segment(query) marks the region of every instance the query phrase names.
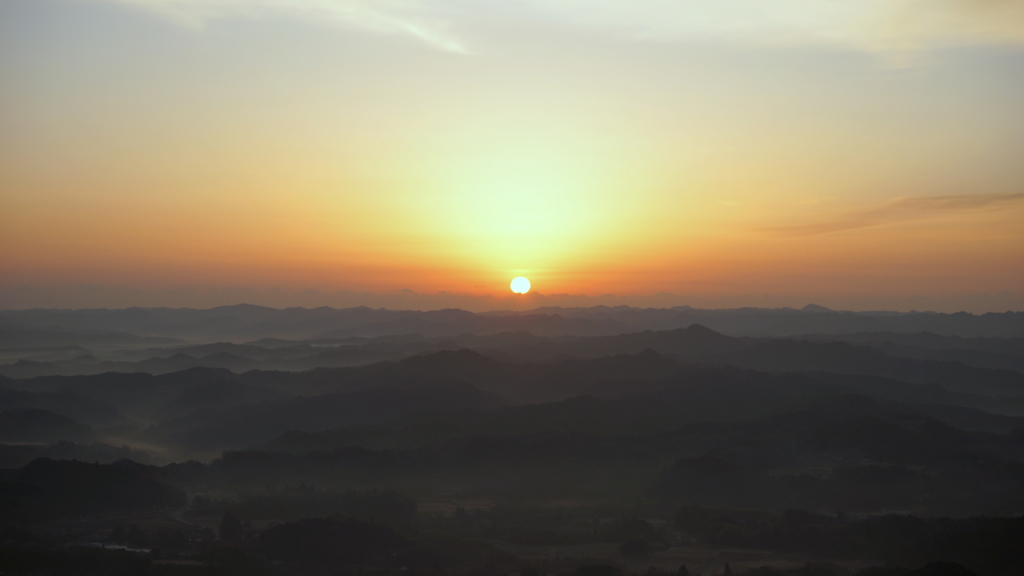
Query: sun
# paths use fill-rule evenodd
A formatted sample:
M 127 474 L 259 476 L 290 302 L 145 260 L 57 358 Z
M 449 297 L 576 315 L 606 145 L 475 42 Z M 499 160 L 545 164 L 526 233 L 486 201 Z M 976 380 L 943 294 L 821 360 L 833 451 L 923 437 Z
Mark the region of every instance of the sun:
M 511 290 L 515 293 L 521 294 L 525 294 L 530 291 L 531 287 L 531 283 L 527 278 L 523 277 L 516 277 L 511 282 Z

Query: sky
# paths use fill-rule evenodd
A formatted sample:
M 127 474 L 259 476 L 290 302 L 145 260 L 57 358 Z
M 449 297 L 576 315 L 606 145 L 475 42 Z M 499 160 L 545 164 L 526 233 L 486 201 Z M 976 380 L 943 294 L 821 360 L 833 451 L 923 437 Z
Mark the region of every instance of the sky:
M 1010 0 L 6 0 L 0 3 L 0 308 L 56 307 L 210 306 L 243 302 L 276 306 L 367 305 L 406 308 L 524 309 L 538 305 L 826 306 L 854 310 L 1024 311 L 1024 3 Z M 508 290 L 512 277 L 528 276 L 534 291 L 522 298 Z

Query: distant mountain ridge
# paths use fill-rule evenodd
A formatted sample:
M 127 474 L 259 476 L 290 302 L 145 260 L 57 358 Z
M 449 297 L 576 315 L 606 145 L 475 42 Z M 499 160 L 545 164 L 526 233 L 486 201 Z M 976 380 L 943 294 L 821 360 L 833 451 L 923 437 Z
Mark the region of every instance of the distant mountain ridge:
M 1024 396 L 1024 372 L 968 364 L 958 359 L 913 358 L 891 355 L 876 348 L 839 341 L 817 341 L 728 336 L 696 324 L 686 328 L 605 336 L 562 338 L 537 338 L 532 336 L 503 335 L 434 340 L 381 348 L 375 343 L 364 344 L 369 348 L 342 346 L 322 349 L 299 344 L 294 351 L 286 348 L 266 349 L 228 344 L 195 347 L 211 354 L 198 358 L 179 352 L 167 358 L 155 358 L 135 363 L 93 363 L 87 365 L 106 386 L 117 391 L 129 373 L 186 374 L 188 369 L 225 369 L 240 373 L 259 369 L 283 383 L 297 379 L 280 371 L 299 373 L 306 369 L 320 370 L 363 367 L 345 374 L 361 374 L 361 382 L 383 377 L 386 384 L 397 373 L 387 368 L 387 362 L 397 362 L 402 371 L 429 374 L 434 378 L 449 377 L 475 381 L 476 374 L 464 372 L 469 367 L 485 371 L 501 363 L 544 362 L 554 360 L 602 358 L 610 374 L 621 373 L 625 377 L 647 368 L 639 365 L 619 370 L 615 362 L 626 362 L 626 356 L 646 353 L 668 357 L 671 363 L 725 365 L 772 372 L 814 372 L 874 376 L 922 384 L 938 384 L 948 391 L 993 396 Z M 0 375 L 29 376 L 24 362 L 0 367 Z M 294 358 L 289 355 L 300 349 L 310 356 Z M 132 389 L 123 389 L 126 399 L 136 392 Z M 459 366 L 459 372 L 449 372 L 449 366 Z M 271 359 L 270 354 L 281 354 L 283 358 Z M 103 378 L 102 368 L 113 374 Z M 44 386 L 45 380 L 38 380 L 36 386 Z
M 700 324 L 725 334 L 740 335 L 787 336 L 812 333 L 833 334 L 863 332 L 929 332 L 940 335 L 1018 337 L 1024 336 L 1024 312 L 969 314 L 854 312 L 834 311 L 812 304 L 801 310 L 752 308 L 704 310 L 686 306 L 662 309 L 643 309 L 627 307 L 544 308 L 523 312 L 495 312 L 478 314 L 456 309 L 429 311 L 402 311 L 362 307 L 339 309 L 325 307 L 276 309 L 243 304 L 209 309 L 146 308 L 65 310 L 45 309 L 0 311 L 0 343 L 25 343 L 31 334 L 32 346 L 64 346 L 104 335 L 121 340 L 126 334 L 149 338 L 176 338 L 199 342 L 223 341 L 242 342 L 265 338 L 297 339 L 363 337 L 416 333 L 428 337 L 524 331 L 540 336 L 574 335 L 579 336 L 613 335 L 646 330 L 667 330 Z
M 162 375 L 113 373 L 84 376 L 51 376 L 26 379 L 0 378 L 0 390 L 25 409 L 46 409 L 69 418 L 73 407 L 56 404 L 54 398 L 82 398 L 147 425 L 136 433 L 143 442 L 211 452 L 230 447 L 251 446 L 289 430 L 310 431 L 390 421 L 423 411 L 491 410 L 500 406 L 558 402 L 581 395 L 616 401 L 620 407 L 632 406 L 634 413 L 686 421 L 713 417 L 723 421 L 769 412 L 798 398 L 849 392 L 923 407 L 923 414 L 972 429 L 1005 431 L 1019 424 L 1013 417 L 1024 416 L 1024 374 L 976 368 L 956 363 L 890 357 L 876 350 L 839 343 L 819 343 L 727 337 L 698 325 L 686 329 L 550 342 L 541 351 L 528 339 L 524 348 L 511 350 L 527 359 L 508 363 L 471 349 L 446 350 L 357 367 L 316 369 L 303 372 L 253 371 L 237 374 L 221 368 L 196 368 Z

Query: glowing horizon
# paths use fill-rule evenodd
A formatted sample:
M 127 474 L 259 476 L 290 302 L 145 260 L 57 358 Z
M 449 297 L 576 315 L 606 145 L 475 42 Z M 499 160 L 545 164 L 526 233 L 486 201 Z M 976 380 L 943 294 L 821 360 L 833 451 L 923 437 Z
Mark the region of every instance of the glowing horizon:
M 185 293 L 294 294 L 273 302 L 304 302 L 301 293 L 415 294 L 460 294 L 470 303 L 507 295 L 509 279 L 525 275 L 537 284 L 531 298 L 612 294 L 626 302 L 666 293 L 705 302 L 815 302 L 843 309 L 883 302 L 968 302 L 977 311 L 1024 304 L 1024 107 L 1024 10 L 1009 2 L 909 2 L 802 1 L 656 2 L 409 2 L 270 0 L 12 0 L 0 11 L 0 307 L 109 301 L 103 296 L 58 296 L 82 285 L 149 295 L 138 302 L 182 304 Z

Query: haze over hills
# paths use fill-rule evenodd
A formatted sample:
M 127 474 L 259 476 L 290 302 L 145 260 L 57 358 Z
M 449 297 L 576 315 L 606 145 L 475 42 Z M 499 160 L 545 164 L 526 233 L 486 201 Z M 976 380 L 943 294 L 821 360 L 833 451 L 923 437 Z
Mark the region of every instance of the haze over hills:
M 959 360 L 978 367 L 1020 370 L 1024 338 L 1024 314 L 1010 312 L 999 314 L 854 313 L 829 311 L 811 305 L 803 309 L 748 309 L 724 310 L 607 308 L 575 309 L 542 309 L 525 313 L 475 314 L 458 310 L 430 312 L 354 309 L 272 309 L 247 305 L 213 309 L 39 310 L 0 312 L 0 373 L 18 377 L 49 374 L 101 373 L 107 371 L 137 371 L 163 373 L 198 366 L 227 368 L 237 372 L 252 369 L 303 370 L 317 367 L 348 366 L 397 359 L 415 353 L 464 347 L 544 356 L 552 339 L 624 334 L 649 330 L 664 331 L 700 324 L 724 334 L 770 337 L 793 336 L 798 340 L 844 341 L 892 350 L 894 355 L 924 360 Z M 559 353 L 580 353 L 561 341 Z
M 650 392 L 693 364 L 754 370 L 764 374 L 804 374 L 823 390 L 856 391 L 870 396 L 933 406 L 930 413 L 985 429 L 1009 430 L 996 417 L 1024 416 L 1024 338 L 974 335 L 981 328 L 1017 335 L 1024 324 L 1022 315 L 850 314 L 819 309 L 699 311 L 615 308 L 544 310 L 526 314 L 473 314 L 455 310 L 426 313 L 365 309 L 274 309 L 240 306 L 206 311 L 160 309 L 4 312 L 2 316 L 7 334 L 41 329 L 80 338 L 72 345 L 4 348 L 8 363 L 1 365 L 0 409 L 39 410 L 113 433 L 110 440 L 142 442 L 138 426 L 150 426 L 144 444 L 159 447 L 164 436 L 199 435 L 207 422 L 217 421 L 220 432 L 201 442 L 174 444 L 174 449 L 218 450 L 251 446 L 290 429 L 309 431 L 404 416 L 412 411 L 482 405 L 455 399 L 461 392 L 433 405 L 430 397 L 465 386 L 494 396 L 491 404 L 563 401 L 576 395 L 619 396 Z M 699 324 L 664 330 L 636 329 L 688 321 L 693 315 L 737 326 L 815 326 L 837 320 L 914 330 L 923 323 L 961 329 L 967 336 L 917 332 L 819 333 L 796 337 L 728 336 Z M 317 418 L 292 400 L 303 397 L 355 406 L 369 401 L 379 408 L 323 409 Z M 373 333 L 383 325 L 399 331 L 411 326 L 427 332 L 377 336 L 326 337 L 330 332 Z M 224 331 L 260 337 L 247 343 L 217 342 L 192 344 Z M 421 399 L 397 400 L 412 385 L 435 385 Z M 261 432 L 230 432 L 235 422 L 261 422 Z M 316 333 L 307 340 L 280 338 L 298 330 Z M 365 394 L 376 387 L 387 391 L 394 402 Z M 990 418 L 969 417 L 963 410 L 983 410 Z M 154 338 L 182 337 L 155 348 Z M 541 334 L 504 328 L 541 327 Z M 111 333 L 117 334 L 123 348 L 112 348 Z M 583 335 L 604 330 L 615 335 Z M 270 416 L 282 410 L 296 416 Z M 211 440 L 219 434 L 235 440 Z
M 931 333 L 944 336 L 979 337 L 1024 337 L 1024 313 L 956 314 L 834 311 L 811 305 L 801 309 L 761 309 L 701 310 L 688 307 L 644 309 L 626 307 L 546 308 L 523 312 L 496 312 L 477 314 L 455 309 L 423 312 L 365 308 L 298 308 L 276 309 L 245 304 L 204 310 L 159 308 L 60 310 L 0 310 L 0 342 L 49 342 L 60 347 L 75 339 L 114 340 L 126 333 L 145 338 L 182 338 L 196 342 L 229 341 L 240 343 L 261 338 L 302 339 L 362 337 L 416 333 L 428 337 L 485 334 L 508 331 L 527 331 L 539 336 L 568 335 L 608 335 L 647 330 L 668 330 L 698 323 L 727 334 L 777 336 L 819 333 L 837 334 L 866 332 Z
M 849 530 L 883 530 L 870 519 L 896 511 L 922 518 L 1024 515 L 1024 314 L 859 314 L 822 310 L 721 310 L 613 308 L 538 310 L 523 314 L 267 308 L 239 306 L 208 310 L 38 310 L 0 313 L 4 337 L 0 373 L 0 468 L 0 508 L 28 525 L 86 515 L 109 531 L 120 506 L 111 504 L 109 489 L 135 484 L 136 505 L 157 515 L 138 541 L 154 542 L 176 521 L 197 528 L 220 521 L 225 512 L 248 522 L 254 539 L 258 522 L 299 522 L 345 510 L 449 537 L 492 540 L 498 548 L 536 559 L 541 546 L 616 542 L 598 561 L 633 561 L 623 542 L 686 539 L 695 547 L 762 546 L 766 555 L 809 554 L 839 562 L 830 576 L 851 573 L 859 555 L 823 544 L 783 544 L 777 531 L 794 514 L 845 542 Z M 644 562 L 721 566 L 672 547 L 643 552 Z M 474 518 L 416 514 L 416 501 L 428 506 L 486 502 Z M 70 477 L 93 478 L 78 500 L 52 499 L 50 490 Z M 1005 575 L 966 552 L 930 555 L 966 563 L 978 574 Z M 243 546 L 254 562 L 273 557 L 276 549 L 253 541 Z M 388 505 L 358 503 L 384 489 L 397 492 Z M 887 553 L 868 547 L 866 563 L 885 561 Z M 1002 552 L 1001 566 L 1024 566 Z M 205 545 L 176 544 L 193 555 Z M 66 460 L 95 462 L 80 470 Z M 733 566 L 751 566 L 729 552 Z

